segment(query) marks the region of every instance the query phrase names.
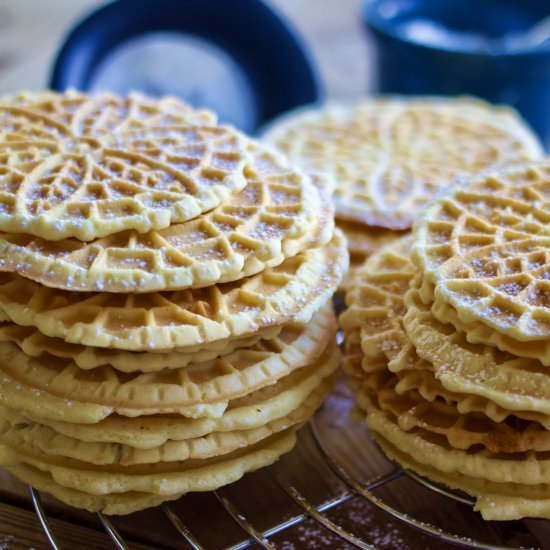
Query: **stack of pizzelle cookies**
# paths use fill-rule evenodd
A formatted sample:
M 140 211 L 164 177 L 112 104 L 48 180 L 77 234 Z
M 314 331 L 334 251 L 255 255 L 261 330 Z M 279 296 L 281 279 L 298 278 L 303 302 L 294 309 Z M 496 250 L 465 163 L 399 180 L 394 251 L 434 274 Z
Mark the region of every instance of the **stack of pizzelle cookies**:
M 416 224 L 413 236 L 396 242 L 371 257 L 359 271 L 346 296 L 350 308 L 341 317 L 347 344 L 346 371 L 372 434 L 390 458 L 421 475 L 474 496 L 477 508 L 487 520 L 505 520 L 532 517 L 550 518 L 550 178 L 550 161 L 543 160 L 467 178 L 460 186 L 428 208 Z
M 47 92 L 2 99 L 0 111 L 0 463 L 19 478 L 73 506 L 114 514 L 125 514 L 176 498 L 187 492 L 215 489 L 275 460 L 294 446 L 296 430 L 314 413 L 330 390 L 339 360 L 331 298 L 349 265 L 345 239 L 334 227 L 329 181 L 292 168 L 284 158 L 228 126 L 219 125 L 211 112 L 194 110 L 172 98 L 153 100 L 134 94 L 126 98 Z
M 446 189 L 459 174 L 471 174 L 509 162 L 534 160 L 542 155 L 541 147 L 517 115 L 510 109 L 493 106 L 473 98 L 417 98 L 384 97 L 368 99 L 352 105 L 335 105 L 298 111 L 280 119 L 264 133 L 263 138 L 283 151 L 291 160 L 309 172 L 318 172 L 331 175 L 337 183 L 333 197 L 337 224 L 347 236 L 352 267 L 358 267 L 372 253 L 408 232 L 420 213 L 431 200 Z

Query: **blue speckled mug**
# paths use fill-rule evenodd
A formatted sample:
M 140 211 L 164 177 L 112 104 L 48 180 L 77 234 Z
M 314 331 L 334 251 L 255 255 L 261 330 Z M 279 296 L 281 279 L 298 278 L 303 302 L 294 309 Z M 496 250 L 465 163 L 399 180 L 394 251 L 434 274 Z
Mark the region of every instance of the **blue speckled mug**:
M 550 151 L 550 40 L 536 49 L 521 41 L 533 25 L 550 15 L 550 0 L 362 0 L 361 7 L 363 18 L 375 45 L 377 53 L 375 83 L 376 91 L 380 93 L 456 95 L 467 94 L 478 96 L 494 103 L 506 103 L 516 108 L 539 134 L 546 148 Z

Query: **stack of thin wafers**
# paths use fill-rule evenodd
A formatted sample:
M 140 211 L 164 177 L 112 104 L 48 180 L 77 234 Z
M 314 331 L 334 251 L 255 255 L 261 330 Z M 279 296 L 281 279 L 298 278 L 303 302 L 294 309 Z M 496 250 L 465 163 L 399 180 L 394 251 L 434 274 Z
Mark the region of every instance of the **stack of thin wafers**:
M 290 159 L 308 171 L 319 172 L 332 176 L 336 183 L 333 199 L 337 224 L 346 233 L 352 267 L 358 267 L 372 253 L 408 232 L 421 211 L 436 196 L 441 193 L 461 174 L 475 174 L 484 169 L 508 162 L 532 160 L 542 155 L 540 145 L 515 112 L 503 107 L 495 107 L 473 98 L 456 98 L 448 99 L 432 97 L 412 99 L 386 97 L 369 99 L 353 105 L 336 105 L 299 111 L 283 117 L 266 131 L 263 137 L 284 152 Z
M 389 457 L 408 469 L 476 497 L 476 507 L 486 519 L 503 520 L 531 517 L 550 518 L 550 161 L 544 160 L 466 178 L 461 185 L 428 208 L 416 225 L 413 236 L 400 240 L 377 253 L 365 263 L 348 289 L 347 302 L 350 307 L 340 318 L 346 337 L 346 371 L 372 434 Z
M 336 323 L 330 300 L 348 267 L 345 239 L 334 226 L 329 183 L 290 167 L 284 158 L 227 126 L 219 125 L 212 113 L 194 110 L 172 98 L 152 101 L 136 94 L 123 99 L 104 94 L 93 98 L 74 92 L 59 94 L 47 92 L 2 99 L 0 110 L 0 463 L 21 479 L 71 505 L 112 514 L 125 514 L 175 498 L 187 492 L 215 489 L 277 459 L 294 446 L 296 430 L 314 413 L 330 390 L 340 355 L 335 344 Z

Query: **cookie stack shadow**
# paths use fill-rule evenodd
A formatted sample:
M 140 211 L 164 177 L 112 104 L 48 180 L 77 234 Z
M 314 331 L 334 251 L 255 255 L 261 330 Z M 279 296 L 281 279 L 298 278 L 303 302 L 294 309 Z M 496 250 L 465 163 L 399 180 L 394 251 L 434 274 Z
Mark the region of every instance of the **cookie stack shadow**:
M 294 446 L 297 429 L 311 417 L 331 389 L 340 354 L 335 342 L 336 325 L 331 299 L 348 266 L 345 238 L 334 227 L 329 182 L 294 169 L 282 157 L 229 127 L 218 125 L 212 113 L 195 111 L 171 98 L 155 101 L 136 95 L 121 99 L 107 94 L 93 98 L 69 92 L 18 96 L 0 102 L 1 173 L 0 186 L 0 463 L 18 478 L 70 505 L 109 514 L 125 514 L 177 498 L 186 492 L 211 490 L 236 480 L 245 473 L 271 463 Z
M 359 408 L 366 413 L 366 422 L 373 436 L 390 459 L 419 474 L 454 489 L 461 490 L 476 498 L 475 508 L 488 520 L 507 520 L 528 517 L 550 518 L 550 288 L 547 283 L 550 272 L 550 162 L 543 161 L 472 177 L 427 209 L 415 227 L 414 235 L 386 247 L 367 260 L 348 289 L 346 299 L 349 309 L 340 317 L 346 340 L 345 368 Z

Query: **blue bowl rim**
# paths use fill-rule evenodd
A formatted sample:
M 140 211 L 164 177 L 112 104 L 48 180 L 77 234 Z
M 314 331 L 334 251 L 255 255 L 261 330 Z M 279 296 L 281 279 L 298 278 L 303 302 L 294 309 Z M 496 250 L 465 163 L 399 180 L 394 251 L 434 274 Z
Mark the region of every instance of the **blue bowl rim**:
M 48 86 L 54 90 L 62 90 L 71 87 L 85 90 L 93 70 L 105 57 L 109 50 L 103 51 L 92 38 L 97 28 L 106 22 L 112 14 L 117 14 L 123 6 L 134 0 L 112 0 L 83 14 L 65 35 L 50 67 Z M 293 25 L 281 11 L 264 0 L 255 0 L 254 3 L 262 18 L 261 23 L 277 30 L 285 39 L 295 55 L 293 62 L 294 69 L 298 66 L 302 74 L 301 85 L 305 90 L 304 95 L 308 96 L 307 102 L 322 101 L 326 95 L 318 67 L 307 44 Z M 74 76 L 75 59 L 83 43 L 87 42 L 93 44 L 93 55 L 88 54 L 87 72 Z M 123 33 L 114 37 L 111 47 L 116 47 L 128 39 L 145 33 L 140 31 L 128 34 Z M 201 4 L 211 3 L 216 0 L 201 0 Z M 265 124 L 268 119 L 258 121 L 258 126 Z M 149 29 L 149 32 L 162 31 L 162 28 Z M 222 36 L 219 43 L 213 42 L 222 47 L 224 43 Z M 194 28 L 182 29 L 193 33 Z M 148 0 L 138 0 L 143 4 Z M 201 36 L 200 32 L 196 32 L 197 36 Z
M 432 52 L 442 52 L 458 56 L 494 59 L 539 58 L 550 57 L 550 48 L 515 50 L 507 52 L 489 52 L 473 50 L 458 50 L 442 46 L 440 47 L 411 40 L 405 38 L 400 36 L 389 28 L 384 28 L 380 25 L 376 25 L 369 16 L 367 12 L 375 9 L 374 6 L 377 0 L 359 0 L 360 11 L 362 19 L 366 26 L 371 30 L 379 33 L 401 44 Z

